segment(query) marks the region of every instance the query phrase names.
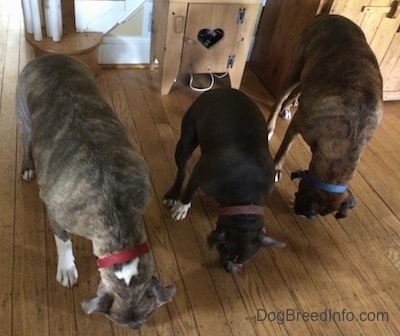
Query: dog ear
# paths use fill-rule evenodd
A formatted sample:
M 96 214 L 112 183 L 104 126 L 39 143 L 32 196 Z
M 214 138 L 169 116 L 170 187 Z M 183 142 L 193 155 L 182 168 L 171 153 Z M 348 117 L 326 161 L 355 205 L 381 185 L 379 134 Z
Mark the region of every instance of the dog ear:
M 114 300 L 112 296 L 106 293 L 104 293 L 92 299 L 83 301 L 81 305 L 84 311 L 88 314 L 97 313 L 101 313 L 108 314 L 111 308 L 113 301 Z
M 158 307 L 168 302 L 172 301 L 172 297 L 173 297 L 176 291 L 176 290 L 175 286 L 169 286 L 163 287 L 160 281 L 160 280 L 155 277 L 152 277 L 150 288 L 149 288 L 147 293 L 151 296 L 155 298 Z
M 347 216 L 347 212 L 348 210 L 353 208 L 356 204 L 355 198 L 351 195 L 350 195 L 346 201 L 341 204 L 339 211 L 335 214 L 335 218 L 338 219 L 344 218 Z
M 264 232 L 260 232 L 257 238 L 260 243 L 261 241 L 262 246 L 265 247 L 275 247 L 282 248 L 286 246 L 286 243 L 279 241 L 271 237 L 265 235 Z

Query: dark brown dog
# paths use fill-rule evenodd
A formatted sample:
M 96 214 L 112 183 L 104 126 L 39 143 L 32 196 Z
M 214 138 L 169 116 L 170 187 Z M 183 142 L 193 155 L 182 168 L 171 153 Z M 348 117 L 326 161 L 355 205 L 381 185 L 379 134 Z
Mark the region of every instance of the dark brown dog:
M 348 183 L 355 174 L 363 149 L 371 138 L 382 116 L 382 80 L 377 61 L 360 28 L 350 20 L 338 15 L 320 15 L 306 28 L 298 45 L 291 65 L 288 71 L 280 94 L 268 120 L 268 138 L 272 136 L 279 113 L 283 114 L 297 97 L 299 105 L 296 113 L 291 122 L 275 158 L 276 182 L 280 179 L 284 160 L 297 134 L 300 133 L 312 150 L 312 158 L 308 171 L 292 173 L 292 178 L 301 178 L 295 202 L 295 213 L 312 218 L 318 214 L 324 215 L 337 211 L 336 218 L 346 217 L 346 211 L 355 205 L 354 199 L 347 189 Z
M 178 169 L 175 182 L 166 194 L 163 201 L 165 205 L 171 207 L 171 215 L 174 220 L 182 220 L 187 216 L 195 191 L 199 188 L 221 206 L 216 229 L 211 232 L 208 238 L 209 245 L 216 245 L 224 269 L 229 272 L 236 272 L 263 247 L 283 247 L 285 244 L 271 237 L 265 235 L 263 209 L 266 199 L 271 193 L 274 186 L 274 164 L 268 149 L 264 116 L 257 105 L 244 93 L 234 89 L 220 88 L 201 94 L 189 108 L 182 121 L 181 136 L 176 146 L 175 159 Z M 186 164 L 193 152 L 199 146 L 201 150 L 201 155 L 181 196 L 181 188 L 185 178 Z

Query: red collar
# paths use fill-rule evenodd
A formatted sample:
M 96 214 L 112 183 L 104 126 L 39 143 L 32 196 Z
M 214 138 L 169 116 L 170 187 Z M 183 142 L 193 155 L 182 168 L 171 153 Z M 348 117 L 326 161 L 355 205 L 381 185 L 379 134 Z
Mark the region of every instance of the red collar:
M 238 205 L 236 206 L 231 206 L 223 207 L 219 208 L 219 215 L 222 216 L 245 215 L 258 215 L 263 216 L 264 214 L 264 208 L 263 206 L 255 205 Z
M 124 251 L 118 252 L 112 255 L 105 257 L 97 259 L 97 264 L 98 268 L 104 268 L 112 266 L 117 264 L 121 264 L 132 260 L 145 254 L 149 252 L 150 250 L 148 243 L 146 241 L 130 249 Z

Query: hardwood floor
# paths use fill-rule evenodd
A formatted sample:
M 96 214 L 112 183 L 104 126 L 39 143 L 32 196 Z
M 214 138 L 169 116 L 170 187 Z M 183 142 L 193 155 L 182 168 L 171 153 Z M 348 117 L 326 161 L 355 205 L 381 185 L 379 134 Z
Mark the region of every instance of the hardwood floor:
M 216 251 L 207 247 L 206 236 L 216 224 L 216 212 L 212 203 L 200 192 L 196 195 L 188 218 L 181 222 L 170 221 L 168 211 L 161 203 L 162 197 L 172 183 L 176 169 L 173 156 L 183 114 L 198 94 L 188 89 L 186 77 L 179 78 L 168 96 L 160 96 L 156 85 L 158 73 L 143 69 L 103 69 L 99 72 L 98 81 L 102 91 L 124 124 L 133 142 L 149 164 L 152 184 L 152 197 L 144 217 L 158 274 L 165 284 L 175 283 L 178 291 L 173 301 L 160 309 L 139 331 L 128 330 L 111 323 L 102 315 L 85 315 L 80 305 L 82 300 L 94 297 L 99 278 L 90 242 L 74 236 L 74 247 L 79 275 L 78 285 L 72 289 L 63 288 L 55 280 L 57 258 L 54 241 L 35 182 L 25 183 L 20 179 L 21 149 L 17 134 L 14 106 L 15 86 L 19 72 L 32 56 L 32 51 L 25 41 L 19 1 L 0 3 L 0 311 L 0 336 L 45 336 L 208 335 L 400 335 L 400 135 L 400 102 L 387 102 L 382 122 L 364 153 L 357 173 L 350 185 L 358 204 L 345 219 L 337 220 L 331 215 L 310 221 L 294 215 L 291 205 L 297 182 L 290 181 L 289 171 L 307 168 L 310 156 L 307 146 L 298 138 L 286 162 L 283 178 L 267 201 L 265 221 L 268 233 L 287 242 L 286 249 L 263 249 L 237 274 L 228 274 L 219 266 Z M 259 105 L 267 117 L 273 100 L 251 71 L 247 69 L 242 87 Z M 277 131 L 270 144 L 272 155 L 276 152 L 288 123 L 279 119 Z M 221 79 L 217 85 L 228 86 L 227 79 Z M 198 156 L 197 151 L 190 163 L 189 171 Z

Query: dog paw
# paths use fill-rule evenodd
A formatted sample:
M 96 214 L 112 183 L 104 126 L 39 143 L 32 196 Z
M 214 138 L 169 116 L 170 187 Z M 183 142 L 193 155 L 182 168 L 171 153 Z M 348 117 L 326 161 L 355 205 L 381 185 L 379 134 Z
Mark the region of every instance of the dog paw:
M 174 220 L 181 220 L 185 219 L 189 210 L 191 206 L 191 202 L 190 202 L 186 204 L 181 203 L 183 202 L 177 201 L 173 206 L 171 209 L 171 218 Z
M 280 115 L 281 118 L 285 120 L 290 120 L 292 118 L 291 111 L 288 109 L 284 109 L 286 110 L 282 110 L 279 115 Z
M 57 272 L 56 279 L 62 286 L 67 287 L 71 287 L 75 284 L 76 284 L 78 278 L 78 274 L 77 269 L 75 265 L 73 265 L 68 268 L 63 268 L 59 266 L 57 269 Z
M 231 261 L 229 261 L 225 263 L 224 262 L 223 266 L 226 271 L 230 273 L 235 273 L 242 269 L 243 265 L 243 264 L 236 263 Z
M 279 182 L 282 178 L 282 172 L 281 170 L 277 170 L 275 171 L 275 175 L 274 179 L 275 183 Z
M 78 274 L 73 253 L 72 247 L 72 243 L 70 239 L 64 240 L 60 239 L 56 234 L 55 239 L 57 250 L 58 257 L 58 261 L 56 279 L 59 283 L 65 287 L 72 287 L 76 283 L 78 278 Z
M 28 182 L 32 180 L 34 175 L 34 170 L 32 169 L 23 169 L 21 175 L 21 176 L 23 180 Z
M 274 129 L 269 127 L 267 129 L 267 138 L 269 142 L 271 140 L 274 133 Z

